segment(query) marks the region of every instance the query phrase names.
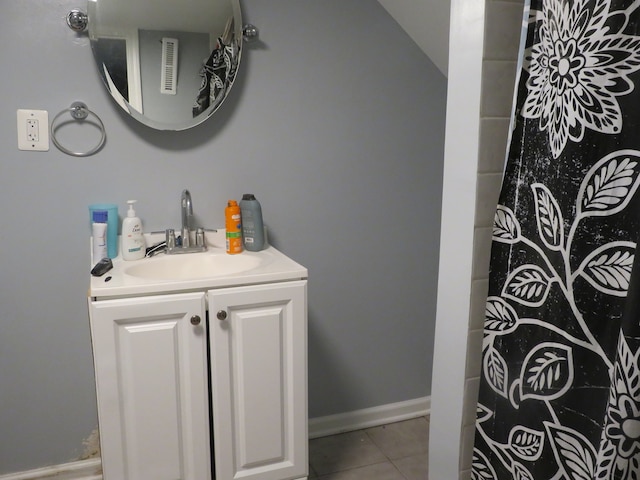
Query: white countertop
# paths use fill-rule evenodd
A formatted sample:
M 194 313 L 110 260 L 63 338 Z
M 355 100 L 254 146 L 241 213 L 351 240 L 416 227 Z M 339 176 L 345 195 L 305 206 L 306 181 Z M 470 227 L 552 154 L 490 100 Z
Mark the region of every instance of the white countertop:
M 166 261 L 164 252 L 153 257 L 132 261 L 125 261 L 119 256 L 113 260 L 113 269 L 99 277 L 90 276 L 89 296 L 96 298 L 120 297 L 189 291 L 296 280 L 308 278 L 308 270 L 271 246 L 259 252 L 251 252 L 245 251 L 239 254 L 231 255 L 226 254 L 224 246 L 224 229 L 217 232 L 206 232 L 207 252 L 171 255 L 173 261 L 179 262 L 181 257 L 190 257 L 187 261 L 195 261 L 199 256 L 204 260 L 203 256 L 224 255 L 231 257 L 254 256 L 259 266 L 235 273 L 219 274 L 214 273 L 210 276 L 200 276 L 196 278 L 184 278 L 178 279 L 143 277 L 127 274 L 127 270 L 133 267 L 152 265 L 150 263 Z M 145 234 L 148 247 L 164 239 L 164 234 Z M 227 258 L 226 263 L 233 262 L 234 258 Z M 246 260 L 246 258 L 238 258 L 239 262 Z

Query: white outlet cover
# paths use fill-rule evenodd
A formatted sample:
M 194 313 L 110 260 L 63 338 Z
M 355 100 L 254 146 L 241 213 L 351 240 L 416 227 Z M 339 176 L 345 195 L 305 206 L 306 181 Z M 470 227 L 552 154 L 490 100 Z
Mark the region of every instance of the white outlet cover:
M 17 128 L 18 146 L 19 150 L 44 151 L 49 151 L 49 131 L 48 112 L 44 110 L 37 110 L 17 109 Z M 35 133 L 33 130 L 34 120 L 36 123 L 36 128 Z M 31 125 L 31 133 L 28 126 Z M 37 140 L 32 139 L 35 136 Z

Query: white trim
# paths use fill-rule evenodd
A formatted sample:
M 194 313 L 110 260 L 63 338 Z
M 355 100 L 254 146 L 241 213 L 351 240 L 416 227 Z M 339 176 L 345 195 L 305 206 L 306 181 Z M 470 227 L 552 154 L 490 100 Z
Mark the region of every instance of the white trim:
M 124 101 L 137 111 L 143 114 L 143 105 L 141 81 L 141 73 L 139 49 L 139 36 L 138 29 L 125 29 L 117 34 L 109 34 L 100 32 L 99 38 L 125 40 L 127 70 L 128 92 L 128 99 L 125 100 L 123 96 L 113 84 L 110 75 L 103 63 L 102 64 L 110 91 L 117 103 L 128 112 L 130 108 L 121 103 Z
M 476 201 L 481 103 L 481 84 L 484 35 L 485 0 L 452 0 L 451 4 L 446 122 L 438 286 L 431 390 L 432 394 L 429 445 L 429 477 L 435 479 L 460 479 L 461 440 L 470 307 Z
M 309 419 L 309 439 L 363 429 L 429 415 L 431 401 L 431 397 L 423 397 L 415 399 L 348 412 Z M 37 480 L 51 477 L 50 480 L 102 480 L 102 467 L 100 458 L 95 458 L 5 475 L 0 475 L 0 480 Z
M 354 411 L 314 418 L 309 420 L 309 438 L 315 438 L 373 427 L 427 415 L 430 411 L 430 397 L 423 397 L 417 399 L 383 405 Z
M 33 470 L 4 475 L 0 475 L 0 480 L 37 480 L 47 478 L 51 480 L 102 480 L 102 466 L 100 457 L 87 460 L 84 460 L 46 467 Z

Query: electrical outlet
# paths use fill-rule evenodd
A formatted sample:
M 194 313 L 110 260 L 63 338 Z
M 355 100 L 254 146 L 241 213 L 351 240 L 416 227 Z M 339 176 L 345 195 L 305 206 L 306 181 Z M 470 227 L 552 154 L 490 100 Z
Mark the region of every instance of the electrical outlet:
M 39 120 L 31 118 L 26 119 L 27 137 L 27 141 L 34 143 L 39 143 Z
M 48 112 L 43 110 L 31 110 L 19 109 L 17 112 L 17 123 L 18 145 L 19 150 L 49 151 L 49 135 Z

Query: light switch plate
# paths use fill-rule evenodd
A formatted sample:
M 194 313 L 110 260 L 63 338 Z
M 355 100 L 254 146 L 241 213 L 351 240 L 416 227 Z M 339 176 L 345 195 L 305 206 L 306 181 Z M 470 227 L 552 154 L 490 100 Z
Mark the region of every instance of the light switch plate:
M 19 150 L 45 151 L 49 151 L 49 133 L 48 112 L 43 110 L 33 110 L 19 109 L 17 112 L 17 124 L 18 146 Z

